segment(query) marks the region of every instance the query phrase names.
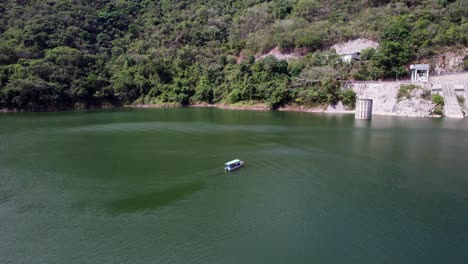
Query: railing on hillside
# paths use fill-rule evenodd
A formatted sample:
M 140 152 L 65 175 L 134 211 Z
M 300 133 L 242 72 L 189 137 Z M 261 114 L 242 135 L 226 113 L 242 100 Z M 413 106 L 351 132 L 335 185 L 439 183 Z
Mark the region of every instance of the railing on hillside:
M 411 81 L 411 79 L 403 79 L 393 80 L 385 79 L 383 80 L 364 80 L 366 81 L 360 80 L 356 80 L 344 81 L 343 84 L 342 89 L 346 90 L 347 89 L 351 89 L 354 84 L 373 84 L 384 83 L 382 84 L 388 83 L 409 84 L 416 84 L 420 83 L 423 84 L 433 84 L 429 78 L 429 82 L 423 83 L 416 81 Z M 452 75 L 460 75 L 467 74 L 468 72 L 464 71 L 465 72 L 446 72 L 435 75 L 431 75 L 430 77 L 434 77 Z
M 419 83 L 417 82 L 413 82 L 410 80 L 379 80 L 377 81 L 373 80 L 371 81 L 345 81 L 344 80 L 342 89 L 349 89 L 355 84 L 388 84 L 392 83 L 405 84 L 410 84 Z
M 447 75 L 456 75 L 467 74 L 468 72 L 468 71 L 463 71 L 461 72 L 443 72 L 436 74 L 430 75 L 430 77 L 446 76 Z

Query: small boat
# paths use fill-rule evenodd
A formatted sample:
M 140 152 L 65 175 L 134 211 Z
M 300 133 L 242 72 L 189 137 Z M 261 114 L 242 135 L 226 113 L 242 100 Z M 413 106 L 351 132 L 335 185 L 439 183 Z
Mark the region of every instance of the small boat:
M 243 166 L 244 162 L 242 160 L 237 159 L 230 161 L 226 163 L 225 164 L 225 172 L 237 169 Z

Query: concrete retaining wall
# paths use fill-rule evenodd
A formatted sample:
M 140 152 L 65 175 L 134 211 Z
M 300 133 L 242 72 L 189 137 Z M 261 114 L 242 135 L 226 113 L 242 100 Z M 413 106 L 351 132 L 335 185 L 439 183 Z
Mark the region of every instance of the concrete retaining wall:
M 430 100 L 426 100 L 421 97 L 424 89 L 440 94 L 444 97 L 447 108 L 446 115 L 452 117 L 463 117 L 455 95 L 460 95 L 465 97 L 466 108 L 468 105 L 468 73 L 460 73 L 456 74 L 437 76 L 431 76 L 428 83 L 413 83 L 423 88 L 414 90 L 411 98 L 403 98 L 398 101 L 398 92 L 402 84 L 413 84 L 410 82 L 363 82 L 349 83 L 346 85 L 356 93 L 357 99 L 373 99 L 373 114 L 382 115 L 414 116 L 421 117 L 426 117 L 431 116 L 435 106 Z M 445 92 L 447 96 L 443 96 Z M 440 91 L 437 90 L 438 86 Z

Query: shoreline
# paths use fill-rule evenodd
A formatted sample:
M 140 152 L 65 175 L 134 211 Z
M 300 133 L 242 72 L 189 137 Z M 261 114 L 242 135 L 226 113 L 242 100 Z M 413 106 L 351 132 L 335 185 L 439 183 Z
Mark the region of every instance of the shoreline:
M 316 113 L 339 114 L 353 114 L 356 112 L 353 110 L 328 110 L 323 108 L 319 106 L 314 108 L 298 106 L 284 106 L 277 109 L 271 109 L 265 105 L 259 104 L 250 106 L 248 105 L 237 105 L 215 104 L 191 104 L 186 106 L 182 106 L 177 104 L 138 104 L 136 105 L 125 105 L 124 108 L 156 108 L 154 109 L 163 108 L 213 108 L 231 110 L 241 110 L 264 111 L 272 111 L 295 112 Z
M 183 106 L 176 104 L 140 104 L 136 105 L 125 105 L 124 108 L 152 108 L 156 109 L 161 108 L 213 108 L 229 110 L 238 110 L 245 111 L 243 110 L 260 111 L 272 111 L 293 112 L 312 113 L 335 114 L 355 114 L 355 110 L 335 110 L 325 109 L 322 105 L 314 108 L 297 106 L 293 106 L 289 105 L 281 107 L 277 109 L 271 109 L 267 106 L 257 105 L 250 106 L 246 105 L 242 106 L 219 104 L 194 104 Z M 429 116 L 415 115 L 399 115 L 395 113 L 379 112 L 373 112 L 373 115 L 380 116 L 392 116 L 396 117 L 419 118 L 440 118 L 444 116 L 433 115 Z
M 175 103 L 171 103 L 167 104 L 145 104 L 125 105 L 122 107 L 127 108 L 152 108 L 156 109 L 161 108 L 217 108 L 221 109 L 240 110 L 249 110 L 264 111 L 268 111 L 273 110 L 268 107 L 264 105 L 255 105 L 249 106 L 245 105 L 245 106 L 240 105 L 238 106 L 234 105 L 216 104 L 207 104 L 201 103 L 185 105 L 185 106 Z
M 259 104 L 250 106 L 248 105 L 237 105 L 215 104 L 192 104 L 183 106 L 177 103 L 173 104 L 145 104 L 127 105 L 117 106 L 95 107 L 83 109 L 67 108 L 33 110 L 13 109 L 0 109 L 0 113 L 18 113 L 61 112 L 67 111 L 86 110 L 107 109 L 130 108 L 152 109 L 175 108 L 213 108 L 229 110 L 241 110 L 264 111 L 273 111 L 296 112 L 321 113 L 354 113 L 354 110 L 346 110 L 342 111 L 338 110 L 332 110 L 332 111 L 318 107 L 313 108 L 297 106 L 287 106 L 281 107 L 277 109 L 272 109 L 264 105 Z
M 229 110 L 254 111 L 270 111 L 293 112 L 312 113 L 335 114 L 354 114 L 356 110 L 331 110 L 322 106 L 312 107 L 307 107 L 291 105 L 287 105 L 276 109 L 272 109 L 263 104 L 249 105 L 238 105 L 216 104 L 198 103 L 185 106 L 175 103 L 170 103 L 166 104 L 139 104 L 131 105 L 95 107 L 84 109 L 65 108 L 59 109 L 50 109 L 33 111 L 13 109 L 0 109 L 0 113 L 17 113 L 40 112 L 58 112 L 82 110 L 110 109 L 127 108 L 155 109 L 172 108 L 213 108 Z M 441 118 L 441 116 L 434 115 L 430 116 L 410 115 L 398 115 L 394 113 L 378 112 L 374 112 L 373 115 L 382 116 L 411 117 L 409 118 Z

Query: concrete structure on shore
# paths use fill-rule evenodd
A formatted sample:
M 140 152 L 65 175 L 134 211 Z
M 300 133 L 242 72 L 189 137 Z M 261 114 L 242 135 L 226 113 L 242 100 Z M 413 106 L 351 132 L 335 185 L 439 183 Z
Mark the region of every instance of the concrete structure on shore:
M 398 93 L 401 85 L 415 84 L 409 81 L 405 82 L 352 82 L 346 83 L 343 89 L 351 89 L 355 92 L 358 99 L 373 99 L 373 114 L 382 115 L 410 116 L 417 117 L 428 117 L 433 116 L 433 111 L 435 105 L 427 95 L 427 93 L 434 94 L 440 94 L 444 99 L 444 116 L 454 118 L 462 118 L 468 115 L 468 72 L 448 75 L 438 76 L 431 76 L 430 82 L 422 82 L 417 86 L 421 87 L 412 91 L 411 98 L 402 98 L 398 99 Z
M 429 65 L 427 64 L 416 64 L 414 65 L 410 65 L 411 75 L 411 81 L 414 82 L 428 82 L 429 80 Z
M 355 118 L 358 119 L 363 119 L 368 120 L 372 119 L 372 115 L 373 101 L 372 99 L 357 99 L 356 103 L 355 114 Z
M 437 94 L 443 96 L 444 100 L 444 115 L 448 117 L 457 118 L 462 118 L 467 116 L 468 112 L 468 73 L 463 73 L 459 74 L 455 74 L 439 76 L 435 76 L 431 78 L 432 87 L 431 88 L 431 94 Z

